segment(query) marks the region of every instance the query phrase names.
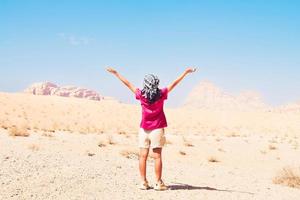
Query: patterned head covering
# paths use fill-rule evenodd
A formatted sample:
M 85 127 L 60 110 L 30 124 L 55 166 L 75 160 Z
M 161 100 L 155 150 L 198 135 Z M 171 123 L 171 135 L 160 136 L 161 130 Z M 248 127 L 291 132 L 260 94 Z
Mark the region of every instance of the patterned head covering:
M 149 103 L 153 103 L 160 98 L 161 94 L 160 93 L 160 89 L 158 88 L 159 84 L 160 81 L 159 81 L 158 77 L 152 74 L 147 74 L 144 79 L 142 94 L 149 102 Z

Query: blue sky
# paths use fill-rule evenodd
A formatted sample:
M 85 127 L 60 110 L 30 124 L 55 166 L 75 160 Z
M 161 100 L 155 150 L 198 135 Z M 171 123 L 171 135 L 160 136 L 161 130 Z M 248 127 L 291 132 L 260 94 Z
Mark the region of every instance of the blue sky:
M 163 0 L 139 1 L 128 0 L 124 1 L 102 1 L 98 0 L 80 1 L 53 0 L 49 1 L 28 0 L 24 1 L 12 0 L 0 0 L 0 7 L 0 91 L 12 92 L 21 91 L 33 82 L 48 80 L 61 85 L 75 85 L 87 87 L 98 91 L 102 94 L 115 97 L 125 102 L 134 102 L 132 94 L 113 77 L 104 71 L 105 66 L 113 66 L 139 88 L 142 84 L 142 79 L 146 73 L 156 73 L 161 79 L 161 85 L 165 86 L 178 76 L 189 65 L 200 67 L 199 72 L 187 78 L 170 96 L 168 105 L 172 106 L 181 104 L 189 91 L 201 80 L 210 80 L 225 90 L 234 94 L 246 90 L 255 90 L 262 94 L 266 102 L 276 105 L 300 100 L 300 1 L 263 0 L 235 1 L 231 0 L 199 1 L 184 0 L 180 1 Z

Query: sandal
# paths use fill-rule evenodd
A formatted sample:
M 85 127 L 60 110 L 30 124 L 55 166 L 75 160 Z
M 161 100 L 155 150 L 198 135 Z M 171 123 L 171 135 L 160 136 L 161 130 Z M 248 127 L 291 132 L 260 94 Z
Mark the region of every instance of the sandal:
M 165 183 L 161 180 L 157 182 L 154 187 L 154 190 L 161 191 L 166 190 L 169 188 L 164 184 Z
M 147 180 L 145 181 L 144 181 L 139 185 L 139 189 L 143 190 L 147 190 L 151 188 L 150 187 Z

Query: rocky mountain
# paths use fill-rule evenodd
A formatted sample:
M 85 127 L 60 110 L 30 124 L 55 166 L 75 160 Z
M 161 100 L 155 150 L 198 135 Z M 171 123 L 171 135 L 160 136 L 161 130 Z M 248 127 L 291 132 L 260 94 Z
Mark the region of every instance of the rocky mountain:
M 262 100 L 261 96 L 257 92 L 253 92 L 249 91 L 241 93 L 237 95 L 230 94 L 225 92 L 218 87 L 212 83 L 208 81 L 202 81 L 191 91 L 186 100 L 184 105 L 187 107 L 192 107 L 209 109 L 228 110 L 258 110 L 256 109 L 262 110 L 266 110 L 270 109 Z
M 293 103 L 291 103 L 277 107 L 275 110 L 275 111 L 280 112 L 295 112 L 300 113 L 300 100 L 299 102 Z
M 23 92 L 35 95 L 50 95 L 54 96 L 71 97 L 81 98 L 86 99 L 99 101 L 103 99 L 104 99 L 100 94 L 95 91 L 88 89 L 80 87 L 72 86 L 59 86 L 53 83 L 49 82 L 42 82 L 38 83 L 35 83 L 30 86 L 26 89 Z

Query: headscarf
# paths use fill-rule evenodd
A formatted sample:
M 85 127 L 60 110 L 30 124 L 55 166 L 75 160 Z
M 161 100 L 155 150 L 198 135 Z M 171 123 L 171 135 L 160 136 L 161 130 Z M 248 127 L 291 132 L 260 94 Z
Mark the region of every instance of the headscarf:
M 142 95 L 147 99 L 150 104 L 153 103 L 160 98 L 161 94 L 160 93 L 160 89 L 158 88 L 159 84 L 160 81 L 159 81 L 158 77 L 152 74 L 147 74 L 144 79 L 143 87 L 142 91 Z

